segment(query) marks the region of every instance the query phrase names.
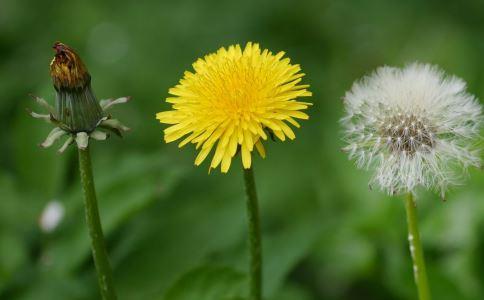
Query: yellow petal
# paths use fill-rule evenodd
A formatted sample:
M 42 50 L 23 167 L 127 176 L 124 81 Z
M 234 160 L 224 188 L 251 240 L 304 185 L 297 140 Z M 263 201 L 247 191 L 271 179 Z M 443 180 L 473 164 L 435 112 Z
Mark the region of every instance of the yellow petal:
M 286 124 L 282 121 L 277 120 L 276 122 L 280 127 L 284 133 L 287 137 L 292 140 L 295 139 L 295 135 L 291 128 Z
M 252 151 L 253 149 L 254 141 L 253 143 L 252 133 L 248 130 L 244 130 L 243 133 L 244 139 L 244 143 L 249 151 Z
M 195 160 L 195 165 L 199 165 L 203 162 L 210 152 L 212 148 L 211 147 L 209 148 L 205 148 L 200 151 Z
M 285 141 L 285 136 L 282 130 L 277 130 L 273 131 L 274 135 L 280 139 L 281 141 Z
M 228 149 L 226 149 L 225 153 L 222 160 L 221 167 L 221 172 L 223 173 L 227 173 L 229 169 L 231 164 L 231 160 L 232 156 L 230 154 Z
M 261 157 L 264 158 L 266 157 L 266 154 L 265 149 L 261 141 L 259 139 L 255 145 L 258 152 Z
M 213 158 L 211 164 L 211 168 L 217 168 L 217 167 L 220 163 L 221 162 L 226 150 L 226 148 L 219 142 L 216 148 L 216 150 Z
M 233 134 L 230 139 L 230 141 L 228 147 L 229 152 L 231 156 L 234 156 L 237 150 L 238 143 L 237 136 L 234 134 Z
M 241 150 L 242 156 L 242 160 L 243 166 L 245 169 L 249 169 L 251 166 L 251 155 L 249 150 L 248 149 L 245 145 L 242 145 Z

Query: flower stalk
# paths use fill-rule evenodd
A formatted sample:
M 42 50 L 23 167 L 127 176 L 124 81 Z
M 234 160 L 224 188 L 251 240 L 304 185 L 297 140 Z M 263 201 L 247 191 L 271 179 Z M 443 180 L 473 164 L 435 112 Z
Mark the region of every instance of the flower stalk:
M 114 287 L 112 272 L 108 257 L 102 228 L 99 213 L 93 177 L 89 146 L 85 149 L 78 149 L 80 174 L 85 201 L 85 215 L 91 241 L 92 252 L 93 258 L 97 272 L 100 291 L 103 300 L 113 300 L 117 299 Z
M 426 271 L 424 256 L 418 226 L 418 219 L 416 205 L 413 194 L 412 193 L 408 193 L 405 200 L 405 205 L 407 218 L 409 247 L 413 263 L 413 269 L 415 282 L 418 290 L 419 300 L 430 300 L 431 298 L 429 286 Z
M 258 300 L 262 299 L 262 264 L 261 241 L 260 219 L 259 214 L 258 200 L 256 190 L 253 171 L 252 167 L 244 170 L 244 178 L 247 197 L 247 207 L 248 229 L 250 257 L 250 300 Z

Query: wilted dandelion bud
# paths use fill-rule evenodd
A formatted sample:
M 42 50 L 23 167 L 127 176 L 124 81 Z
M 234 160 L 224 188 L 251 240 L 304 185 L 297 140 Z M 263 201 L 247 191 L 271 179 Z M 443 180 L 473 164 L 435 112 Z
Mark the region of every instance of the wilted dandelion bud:
M 76 52 L 68 46 L 60 42 L 56 42 L 53 47 L 55 55 L 50 65 L 50 72 L 56 92 L 55 108 L 48 104 L 44 99 L 34 96 L 35 100 L 48 111 L 48 114 L 41 114 L 30 112 L 33 117 L 43 119 L 57 126 L 51 132 L 46 139 L 41 145 L 43 147 L 50 147 L 55 141 L 64 136 L 68 136 L 64 144 L 58 151 L 63 152 L 69 145 L 75 142 L 80 149 L 87 149 L 89 138 L 104 140 L 109 136 L 108 133 L 100 129 L 111 131 L 120 136 L 123 132 L 129 130 L 116 119 L 112 119 L 106 110 L 116 104 L 124 103 L 128 101 L 130 97 L 124 97 L 113 100 L 109 99 L 98 102 L 91 88 L 91 77 L 86 67 Z
M 345 131 L 345 140 L 347 144 L 344 149 L 360 168 L 376 168 L 372 182 L 391 194 L 407 192 L 413 192 L 418 186 L 439 191 L 443 197 L 448 186 L 459 182 L 459 168 L 464 170 L 469 166 L 480 167 L 480 160 L 476 145 L 479 135 L 482 108 L 474 96 L 467 93 L 465 82 L 457 77 L 448 77 L 439 68 L 429 65 L 414 63 L 402 69 L 387 67 L 381 67 L 372 74 L 355 83 L 344 99 L 346 115 L 342 120 Z
M 56 92 L 56 115 L 58 119 L 68 132 L 91 132 L 98 124 L 103 117 L 103 112 L 91 88 L 91 78 L 85 66 L 78 55 L 67 45 L 58 42 L 52 47 L 55 51 L 55 55 L 50 65 L 50 72 Z

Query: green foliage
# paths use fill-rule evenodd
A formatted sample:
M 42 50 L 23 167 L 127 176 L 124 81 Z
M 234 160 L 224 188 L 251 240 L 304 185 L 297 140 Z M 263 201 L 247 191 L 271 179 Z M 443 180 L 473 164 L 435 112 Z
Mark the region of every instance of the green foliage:
M 206 266 L 202 266 L 191 271 L 182 276 L 168 291 L 166 296 L 162 299 L 167 300 L 241 300 L 245 299 L 240 295 L 244 295 L 247 288 L 247 277 L 244 273 L 238 272 L 233 269 L 226 267 Z
M 195 59 L 228 44 L 255 41 L 274 51 L 284 50 L 303 70 L 313 93 L 310 120 L 303 123 L 294 142 L 268 143 L 266 160 L 254 159 L 255 175 L 262 215 L 265 300 L 368 299 L 416 299 L 406 235 L 405 215 L 402 199 L 389 197 L 367 187 L 369 173 L 356 170 L 341 152 L 341 132 L 338 120 L 342 115 L 341 98 L 355 80 L 381 64 L 401 66 L 414 60 L 438 64 L 444 69 L 467 80 L 471 94 L 484 97 L 483 1 L 309 1 L 196 1 L 62 1 L 2 0 L 0 6 L 0 126 L 0 300 L 89 300 L 98 298 L 97 283 L 91 258 L 78 174 L 76 152 L 71 148 L 62 155 L 36 147 L 49 131 L 49 126 L 28 116 L 24 108 L 37 108 L 27 95 L 32 92 L 52 102 L 54 94 L 47 69 L 53 53 L 50 47 L 56 39 L 71 45 L 81 54 L 92 76 L 93 90 L 100 99 L 132 95 L 131 103 L 113 109 L 113 114 L 134 130 L 121 139 L 114 137 L 106 143 L 93 143 L 93 164 L 101 214 L 120 300 L 156 299 L 241 300 L 246 296 L 247 256 L 245 198 L 239 160 L 235 160 L 228 175 L 207 174 L 208 166 L 193 167 L 194 151 L 190 144 L 181 151 L 175 145 L 162 142 L 162 126 L 154 118 L 155 113 L 168 107 L 163 99 Z M 435 299 L 484 299 L 484 201 L 484 174 L 473 169 L 467 184 L 452 191 L 443 203 L 434 194 L 420 193 L 417 200 L 430 283 Z M 38 221 L 44 206 L 56 198 L 67 210 L 59 226 L 51 233 L 40 231 Z

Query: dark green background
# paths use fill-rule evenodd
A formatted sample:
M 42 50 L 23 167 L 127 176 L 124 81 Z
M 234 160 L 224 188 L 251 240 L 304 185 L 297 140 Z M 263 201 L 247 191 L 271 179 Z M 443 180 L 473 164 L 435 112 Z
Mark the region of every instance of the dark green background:
M 239 158 L 232 166 L 229 175 L 207 174 L 208 164 L 194 168 L 195 151 L 191 145 L 181 150 L 162 141 L 163 126 L 155 120 L 155 113 L 170 108 L 163 100 L 195 59 L 226 45 L 254 41 L 273 51 L 284 50 L 295 63 L 300 63 L 313 93 L 310 120 L 304 122 L 294 142 L 267 144 L 268 158 L 254 161 L 263 222 L 265 295 L 268 300 L 359 299 L 416 299 L 406 235 L 403 201 L 368 189 L 369 172 L 356 170 L 343 153 L 338 119 L 344 114 L 341 99 L 354 80 L 383 64 L 402 66 L 414 60 L 436 64 L 469 82 L 469 91 L 481 98 L 484 93 L 484 1 L 470 1 L 214 1 L 189 0 L 173 1 L 50 1 L 0 0 L 0 299 L 98 299 L 97 284 L 91 260 L 74 148 L 59 156 L 54 149 L 43 150 L 36 146 L 49 132 L 49 125 L 30 118 L 24 109 L 37 106 L 26 95 L 31 92 L 52 101 L 54 93 L 48 71 L 54 41 L 59 40 L 77 49 L 92 74 L 94 90 L 100 99 L 131 95 L 134 101 L 114 109 L 113 113 L 133 129 L 123 140 L 116 138 L 93 146 L 94 169 L 102 216 L 120 299 L 211 300 L 245 299 L 247 255 L 244 193 Z M 419 216 L 434 299 L 484 299 L 484 175 L 472 169 L 468 183 L 449 192 L 447 202 L 423 191 L 419 192 Z M 54 233 L 43 234 L 38 227 L 38 217 L 46 203 L 56 198 L 66 206 L 66 216 Z

